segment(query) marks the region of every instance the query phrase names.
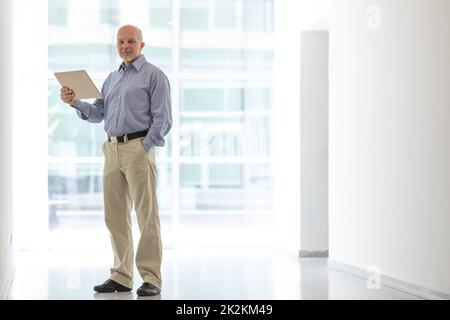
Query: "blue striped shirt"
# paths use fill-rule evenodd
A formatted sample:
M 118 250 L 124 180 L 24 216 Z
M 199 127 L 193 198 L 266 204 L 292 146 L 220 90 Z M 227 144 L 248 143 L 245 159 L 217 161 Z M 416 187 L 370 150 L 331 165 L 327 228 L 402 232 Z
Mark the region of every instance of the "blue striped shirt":
M 166 76 L 160 69 L 146 61 L 145 57 L 142 55 L 126 68 L 122 64 L 118 70 L 109 74 L 102 87 L 102 97 L 96 99 L 92 104 L 76 99 L 74 105 L 80 118 L 93 123 L 99 123 L 104 120 L 104 128 L 107 134 L 111 136 L 121 135 L 148 130 L 148 134 L 143 141 L 143 147 L 147 152 L 154 146 L 165 146 L 164 138 L 171 128 L 172 124 L 170 85 Z

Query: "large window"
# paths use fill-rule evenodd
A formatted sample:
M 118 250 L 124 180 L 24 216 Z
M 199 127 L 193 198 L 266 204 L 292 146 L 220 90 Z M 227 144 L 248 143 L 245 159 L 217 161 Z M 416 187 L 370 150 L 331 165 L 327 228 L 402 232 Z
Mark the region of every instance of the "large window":
M 69 0 L 49 0 L 49 14 L 48 12 L 49 25 L 61 26 L 63 27 L 67 25 L 68 11 L 68 6 Z
M 130 23 L 138 25 L 143 31 L 146 46 L 143 52 L 148 61 L 163 69 L 171 82 L 174 126 L 166 141 L 166 147 L 157 149 L 158 176 L 157 187 L 164 246 L 168 247 L 176 245 L 211 246 L 265 246 L 270 244 L 273 200 L 272 149 L 273 96 L 272 83 L 273 55 L 273 0 L 153 0 L 131 1 L 76 0 L 56 1 L 49 1 L 49 50 L 48 115 L 49 159 L 48 170 L 49 192 L 49 226 L 52 234 L 61 242 L 68 241 L 74 232 L 87 228 L 91 230 L 104 229 L 102 185 L 103 156 L 101 146 L 105 139 L 103 124 L 93 124 L 81 121 L 73 110 L 59 101 L 59 85 L 52 75 L 55 71 L 85 69 L 92 75 L 99 89 L 109 72 L 118 68 L 120 61 L 115 49 L 115 33 L 119 25 Z

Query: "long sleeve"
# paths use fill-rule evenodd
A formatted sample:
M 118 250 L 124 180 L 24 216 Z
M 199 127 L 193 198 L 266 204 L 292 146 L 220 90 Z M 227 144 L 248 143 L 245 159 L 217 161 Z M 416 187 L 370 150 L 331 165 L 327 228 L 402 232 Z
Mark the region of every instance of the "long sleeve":
M 93 104 L 79 100 L 75 100 L 75 107 L 78 115 L 82 120 L 86 120 L 93 123 L 100 123 L 104 118 L 104 98 L 97 98 Z
M 150 102 L 151 100 L 150 110 L 151 116 L 149 132 L 143 141 L 143 147 L 147 152 L 154 146 L 159 146 L 161 147 L 165 145 L 165 141 L 164 137 L 168 133 L 172 126 L 171 98 L 170 95 L 170 84 L 164 73 L 160 71 L 155 74 L 150 86 Z
M 75 104 L 74 106 L 77 112 L 78 117 L 89 122 L 94 123 L 101 123 L 104 119 L 104 104 L 105 90 L 110 74 L 103 84 L 102 89 L 102 97 L 96 99 L 93 104 L 79 100 L 75 100 Z

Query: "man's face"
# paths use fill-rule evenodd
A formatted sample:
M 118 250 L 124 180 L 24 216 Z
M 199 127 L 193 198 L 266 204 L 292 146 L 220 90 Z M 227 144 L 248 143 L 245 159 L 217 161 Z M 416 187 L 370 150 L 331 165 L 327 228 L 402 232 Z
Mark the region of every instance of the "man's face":
M 144 43 L 139 40 L 138 33 L 134 28 L 123 28 L 118 31 L 117 38 L 117 46 L 118 52 L 120 56 L 125 63 L 127 65 L 133 61 L 140 56 L 142 48 L 144 47 Z

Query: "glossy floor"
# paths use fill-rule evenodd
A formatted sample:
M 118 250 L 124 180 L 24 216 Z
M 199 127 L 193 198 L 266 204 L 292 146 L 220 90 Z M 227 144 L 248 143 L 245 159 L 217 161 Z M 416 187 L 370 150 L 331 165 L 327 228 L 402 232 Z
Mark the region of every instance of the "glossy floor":
M 8 297 L 10 299 L 185 299 L 255 299 L 259 300 L 292 299 L 417 299 L 420 298 L 386 287 L 375 289 L 369 289 L 364 279 L 327 268 L 327 259 L 312 258 L 300 259 L 294 254 L 264 249 L 178 249 L 164 251 L 162 271 L 163 277 L 162 293 L 155 297 L 137 298 L 135 291 L 142 284 L 138 274 L 135 270 L 134 290 L 128 293 L 98 294 L 93 292 L 92 287 L 106 280 L 109 272 L 109 263 L 112 259 L 111 252 L 104 250 L 73 250 L 69 251 L 57 250 L 22 252 L 16 258 L 15 276 Z

